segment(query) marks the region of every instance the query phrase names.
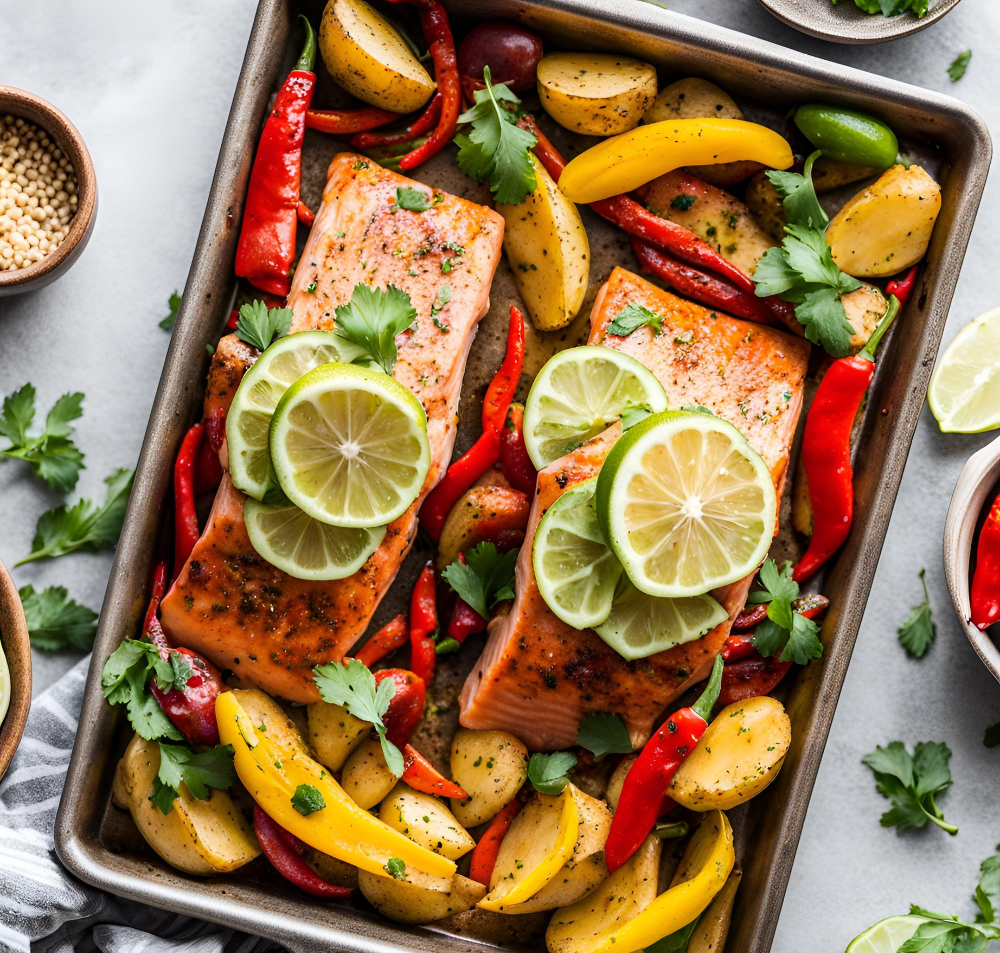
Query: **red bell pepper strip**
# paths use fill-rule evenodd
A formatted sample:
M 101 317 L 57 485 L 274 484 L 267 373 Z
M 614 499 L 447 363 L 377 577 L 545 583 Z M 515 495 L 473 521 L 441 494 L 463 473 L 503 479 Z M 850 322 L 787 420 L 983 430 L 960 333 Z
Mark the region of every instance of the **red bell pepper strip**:
M 424 711 L 426 692 L 424 680 L 411 671 L 403 669 L 385 669 L 375 673 L 376 686 L 388 677 L 394 682 L 396 689 L 383 718 L 386 729 L 386 736 L 391 742 L 399 747 L 406 745 L 419 723 Z
M 167 692 L 160 691 L 154 679 L 150 683 L 150 690 L 169 719 L 193 746 L 216 746 L 219 742 L 218 726 L 215 713 L 215 698 L 226 689 L 219 671 L 210 663 L 186 647 L 170 648 L 169 653 L 180 655 L 190 665 L 191 673 L 183 690 L 175 688 Z M 161 629 L 159 622 L 155 619 L 155 627 Z
M 793 578 L 797 583 L 810 578 L 845 541 L 850 531 L 853 518 L 853 473 L 850 454 L 850 435 L 857 412 L 874 375 L 874 355 L 878 344 L 899 310 L 899 299 L 890 295 L 886 312 L 865 346 L 858 354 L 834 361 L 820 383 L 808 413 L 803 435 L 802 454 L 814 517 L 813 533 L 807 551 L 794 569 Z
M 483 402 L 482 417 L 483 434 L 468 451 L 450 466 L 443 478 L 428 495 L 420 510 L 420 521 L 434 540 L 438 540 L 449 512 L 458 500 L 482 474 L 496 463 L 500 456 L 501 434 L 514 393 L 519 382 L 524 358 L 524 319 L 520 309 L 511 306 L 505 357 L 488 388 Z
M 900 308 L 904 307 L 912 294 L 919 268 L 919 265 L 913 265 L 902 279 L 889 281 L 886 287 L 886 294 L 896 296 L 900 304 Z
M 720 654 L 726 663 L 732 663 L 755 654 L 757 650 L 753 644 L 752 635 L 745 634 L 730 635 L 727 639 Z
M 492 874 L 496 864 L 501 844 L 514 819 L 523 806 L 516 798 L 510 802 L 496 815 L 470 855 L 469 878 L 489 887 Z
M 777 657 L 767 658 L 756 653 L 736 663 L 726 665 L 723 674 L 719 703 L 724 706 L 750 698 L 769 694 L 780 682 L 790 669 L 792 661 L 782 661 Z
M 189 429 L 182 442 L 174 467 L 175 515 L 174 579 L 179 575 L 200 535 L 198 520 L 195 504 L 195 468 L 204 434 L 204 424 L 198 423 Z
M 993 502 L 978 539 L 976 555 L 976 566 L 973 576 L 970 593 L 971 605 L 971 621 L 979 630 L 984 630 L 1000 618 L 1000 494 Z
M 414 140 L 435 128 L 441 116 L 442 95 L 437 91 L 419 116 L 403 129 L 396 131 L 380 131 L 376 132 L 360 131 L 350 139 L 352 147 L 359 149 L 367 149 L 377 147 L 403 144 Z
M 428 561 L 418 578 L 411 597 L 410 616 L 411 670 L 428 685 L 433 678 L 436 661 L 435 643 L 433 636 L 438 628 L 436 601 L 435 576 L 433 563 Z
M 505 423 L 501 433 L 501 438 L 499 462 L 503 474 L 510 486 L 532 496 L 536 486 L 537 472 L 526 450 L 523 435 L 523 417 L 524 407 L 522 403 L 515 402 L 510 405 Z
M 301 150 L 304 137 L 306 114 L 312 98 L 316 77 L 312 70 L 316 48 L 315 34 L 307 18 L 302 16 L 307 32 L 307 39 L 301 56 L 278 93 L 262 133 L 247 190 L 242 227 L 236 253 L 235 273 L 261 290 L 284 296 L 290 291 L 290 272 L 296 249 L 297 212 L 299 201 L 301 170 Z
M 470 636 L 483 631 L 487 628 L 487 621 L 474 609 L 460 597 L 457 597 L 447 631 L 447 636 L 456 641 L 460 646 Z
M 721 688 L 723 665 L 722 657 L 717 655 L 707 687 L 692 707 L 679 709 L 666 720 L 647 742 L 626 775 L 605 848 L 605 856 L 609 871 L 613 872 L 630 858 L 653 829 L 660 814 L 666 791 L 677 768 L 690 752 L 706 729 Z
M 311 227 L 314 223 L 315 217 L 313 212 L 305 203 L 300 200 L 297 206 L 297 218 L 299 223 L 307 227 Z
M 323 898 L 342 899 L 352 895 L 353 889 L 332 884 L 321 877 L 306 863 L 301 854 L 304 849 L 301 841 L 274 821 L 260 806 L 255 804 L 253 817 L 254 829 L 263 852 L 272 865 L 284 878 L 311 895 Z
M 314 130 L 335 135 L 352 135 L 377 128 L 402 118 L 402 114 L 371 106 L 352 109 L 328 110 L 308 109 L 305 115 L 305 127 Z
M 218 451 L 213 447 L 208 425 L 211 420 L 206 425 L 206 436 L 210 439 L 203 439 L 200 443 L 194 470 L 194 492 L 196 496 L 213 491 L 220 485 L 224 473 L 218 455 Z
M 403 749 L 404 763 L 404 771 L 401 780 L 415 790 L 438 796 L 466 800 L 470 797 L 460 786 L 441 775 L 433 765 L 411 745 L 407 744 Z
M 405 614 L 399 614 L 372 636 L 354 656 L 370 669 L 392 652 L 406 644 L 409 638 L 407 621 Z

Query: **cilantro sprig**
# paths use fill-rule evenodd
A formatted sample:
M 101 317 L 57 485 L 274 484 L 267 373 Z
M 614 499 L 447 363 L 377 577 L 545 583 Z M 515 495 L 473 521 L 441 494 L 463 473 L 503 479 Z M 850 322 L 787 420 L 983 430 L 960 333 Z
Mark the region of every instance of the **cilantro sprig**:
M 340 336 L 364 349 L 366 356 L 378 364 L 384 372 L 391 375 L 397 358 L 396 335 L 412 327 L 417 317 L 416 311 L 407 293 L 391 284 L 383 291 L 360 282 L 354 288 L 351 299 L 346 305 L 337 306 L 335 314 L 335 329 Z
M 464 554 L 464 563 L 458 558 L 442 570 L 442 576 L 456 593 L 484 619 L 488 619 L 491 607 L 501 601 L 514 598 L 514 570 L 518 553 L 516 549 L 501 554 L 492 542 L 481 542 Z
M 576 766 L 577 757 L 574 753 L 567 751 L 558 751 L 550 754 L 539 752 L 534 753 L 529 760 L 528 769 L 528 779 L 539 792 L 551 795 L 559 795 L 570 781 L 569 772 Z
M 175 325 L 182 299 L 181 296 L 176 289 L 169 297 L 168 302 L 168 314 L 157 324 L 160 328 L 171 332 Z
M 794 611 L 792 604 L 799 594 L 799 587 L 792 577 L 792 564 L 786 561 L 780 569 L 772 558 L 766 558 L 760 570 L 758 579 L 764 588 L 751 592 L 747 601 L 751 604 L 767 603 L 767 618 L 755 628 L 752 640 L 754 646 L 763 656 L 770 657 L 779 653 L 779 661 L 790 661 L 802 665 L 822 656 L 823 647 L 818 637 L 819 627 L 814 621 Z
M 65 587 L 51 586 L 37 593 L 31 584 L 18 589 L 32 647 L 49 652 L 72 647 L 86 652 L 92 648 L 96 629 L 97 613 L 70 598 Z
M 856 6 L 864 12 L 870 14 L 881 14 L 887 18 L 911 11 L 920 19 L 928 13 L 929 0 L 854 0 Z M 840 0 L 831 0 L 835 5 Z
M 895 827 L 899 831 L 925 827 L 929 821 L 952 835 L 957 834 L 959 828 L 946 822 L 935 801 L 935 796 L 944 793 L 952 784 L 949 762 L 952 753 L 946 744 L 939 742 L 921 742 L 916 744 L 912 756 L 901 741 L 895 741 L 864 756 L 861 761 L 874 772 L 877 791 L 892 802 L 892 808 L 881 815 L 880 824 L 885 827 Z
M 619 336 L 627 336 L 639 328 L 647 325 L 653 328 L 654 334 L 658 334 L 662 331 L 663 316 L 642 305 L 630 302 L 618 313 L 606 329 L 607 333 Z
M 150 800 L 164 815 L 169 814 L 183 784 L 192 796 L 200 800 L 209 800 L 210 788 L 228 790 L 237 779 L 234 764 L 234 748 L 230 745 L 221 745 L 196 753 L 185 745 L 159 742 L 160 763 L 157 775 L 154 779 Z
M 288 308 L 269 308 L 263 300 L 255 300 L 240 307 L 235 333 L 241 340 L 263 352 L 276 339 L 288 334 L 293 317 L 293 311 Z
M 617 714 L 602 712 L 593 712 L 584 717 L 578 730 L 577 744 L 591 751 L 596 761 L 601 761 L 608 753 L 633 753 L 633 747 L 630 735 L 623 719 Z
M 955 83 L 962 79 L 966 72 L 972 57 L 972 50 L 970 49 L 957 55 L 947 69 L 947 73 L 951 82 Z
M 924 599 L 921 603 L 913 607 L 907 617 L 899 626 L 897 630 L 899 641 L 910 656 L 916 658 L 922 657 L 934 641 L 936 630 L 935 624 L 933 620 L 925 577 L 926 569 L 921 569 L 919 576 L 923 587 Z

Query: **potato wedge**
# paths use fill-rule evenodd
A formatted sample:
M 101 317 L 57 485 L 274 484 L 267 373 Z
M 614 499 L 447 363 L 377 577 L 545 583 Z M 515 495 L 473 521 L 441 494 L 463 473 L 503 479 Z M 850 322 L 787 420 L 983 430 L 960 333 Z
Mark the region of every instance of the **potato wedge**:
M 387 918 L 399 923 L 418 924 L 433 922 L 470 909 L 485 896 L 486 889 L 484 885 L 457 874 L 449 881 L 443 881 L 443 889 L 430 889 L 425 885 L 360 871 L 358 879 L 358 885 L 362 894 L 377 911 Z
M 834 260 L 841 270 L 855 277 L 883 277 L 896 274 L 919 261 L 925 255 L 941 204 L 941 188 L 919 165 L 911 165 L 909 169 L 896 165 L 884 172 L 877 181 L 852 198 L 831 221 L 825 236 Z
M 362 808 L 369 810 L 384 799 L 395 786 L 398 780 L 387 767 L 381 748 L 381 744 L 377 738 L 369 736 L 351 753 L 343 767 L 341 778 L 341 785 L 346 793 Z
M 863 180 L 877 174 L 879 170 L 873 167 L 861 166 L 824 156 L 817 159 L 812 168 L 812 178 L 816 192 L 823 193 Z
M 414 790 L 400 782 L 380 804 L 379 817 L 384 823 L 406 835 L 417 843 L 452 860 L 457 860 L 475 847 L 475 842 L 462 825 L 438 798 Z
M 257 729 L 267 734 L 276 745 L 288 749 L 295 750 L 307 755 L 312 755 L 297 725 L 278 703 L 265 693 L 257 689 L 234 689 L 233 694 L 250 717 Z
M 566 198 L 535 156 L 531 155 L 536 177 L 536 188 L 518 205 L 497 204 L 496 209 L 505 220 L 504 247 L 520 297 L 535 328 L 542 331 L 557 330 L 571 323 L 581 308 L 588 288 L 590 261 L 590 249 L 586 231 L 576 205 Z
M 738 806 L 764 790 L 775 778 L 787 752 L 791 737 L 790 720 L 781 703 L 769 696 L 760 696 L 729 705 L 716 716 L 694 748 L 675 773 L 667 792 L 678 804 L 695 811 L 726 810 Z
M 864 347 L 887 309 L 888 302 L 879 289 L 863 282 L 862 287 L 841 296 L 841 302 L 844 307 L 847 319 L 854 329 L 850 344 L 853 351 L 857 351 Z
M 364 0 L 328 0 L 322 17 L 318 41 L 320 53 L 329 72 L 339 85 L 364 102 L 392 111 L 403 113 L 414 111 L 428 102 L 436 88 L 434 81 L 406 43 L 390 23 Z
M 615 768 L 610 777 L 606 786 L 604 797 L 612 811 L 616 811 L 626 774 L 638 758 L 637 753 L 623 758 Z
M 336 885 L 351 888 L 357 888 L 358 882 L 359 868 L 351 864 L 329 855 L 305 844 L 303 859 L 324 879 Z
M 312 703 L 307 706 L 309 740 L 319 761 L 333 772 L 341 771 L 350 754 L 360 745 L 371 730 L 372 724 L 354 716 L 341 706 L 320 701 Z
M 738 863 L 733 869 L 722 889 L 702 914 L 689 940 L 686 953 L 721 953 L 725 948 L 736 893 L 742 877 L 742 871 Z
M 781 195 L 767 177 L 763 170 L 754 174 L 747 184 L 744 196 L 745 203 L 756 221 L 775 243 L 780 243 L 785 235 L 784 229 L 787 219 Z
M 503 550 L 519 547 L 524 538 L 531 503 L 525 494 L 508 486 L 485 485 L 472 488 L 463 495 L 449 513 L 443 528 L 438 545 L 437 566 L 442 569 L 458 558 L 459 553 L 469 549 L 486 539 L 493 541 Z
M 543 57 L 537 68 L 537 87 L 542 106 L 555 121 L 571 131 L 596 136 L 613 136 L 629 130 L 638 125 L 644 113 L 657 94 L 656 70 L 653 66 L 640 60 L 618 55 L 589 53 L 552 53 Z
M 466 828 L 490 821 L 515 796 L 527 778 L 528 750 L 520 740 L 503 731 L 458 729 L 452 740 L 450 763 L 452 779 L 471 797 L 466 801 L 451 800 L 451 806 L 455 816 Z
M 154 779 L 159 771 L 160 757 L 158 743 L 144 740 L 137 733 L 126 750 L 116 770 L 115 803 L 127 807 L 138 829 L 149 845 L 171 866 L 191 874 L 208 875 L 235 870 L 257 857 L 261 852 L 252 828 L 237 808 L 227 791 L 210 789 L 210 797 L 204 801 L 194 798 L 183 784 L 170 812 L 164 815 L 150 799 Z

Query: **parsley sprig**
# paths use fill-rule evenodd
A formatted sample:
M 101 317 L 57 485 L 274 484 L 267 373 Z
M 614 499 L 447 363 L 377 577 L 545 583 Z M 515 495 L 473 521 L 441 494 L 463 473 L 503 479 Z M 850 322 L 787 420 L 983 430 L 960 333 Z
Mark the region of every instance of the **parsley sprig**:
M 340 336 L 365 350 L 365 360 L 375 361 L 384 372 L 391 375 L 397 358 L 396 335 L 412 327 L 417 317 L 416 311 L 407 293 L 391 284 L 383 291 L 363 283 L 355 285 L 350 302 L 336 308 L 335 329 Z
M 570 781 L 569 772 L 576 766 L 577 756 L 569 751 L 558 751 L 550 754 L 536 752 L 531 756 L 528 766 L 528 779 L 539 792 L 551 795 L 559 795 Z
M 764 589 L 751 592 L 747 601 L 751 604 L 768 603 L 767 618 L 756 626 L 752 640 L 754 646 L 762 655 L 769 657 L 780 653 L 779 661 L 790 661 L 803 665 L 822 656 L 823 647 L 818 637 L 819 627 L 815 622 L 794 611 L 792 604 L 799 594 L 799 587 L 792 577 L 792 564 L 786 561 L 780 570 L 773 559 L 767 557 L 760 569 L 759 580 Z
M 630 302 L 618 313 L 606 329 L 607 333 L 619 336 L 627 336 L 639 328 L 647 325 L 652 327 L 654 334 L 658 334 L 662 331 L 663 316 L 642 305 Z
M 97 613 L 70 598 L 65 587 L 51 586 L 37 593 L 31 584 L 18 589 L 32 647 L 46 651 L 56 651 L 67 647 L 87 651 L 91 649 L 96 631 Z
M 293 318 L 293 311 L 288 308 L 269 308 L 263 300 L 255 300 L 240 307 L 235 333 L 241 340 L 263 352 L 276 339 L 287 335 Z
M 228 790 L 237 779 L 234 764 L 234 748 L 230 745 L 220 745 L 195 754 L 187 745 L 160 743 L 159 742 L 160 766 L 154 781 L 150 799 L 164 815 L 171 813 L 174 801 L 179 795 L 180 784 L 184 785 L 192 796 L 200 800 L 209 800 L 211 788 Z
M 514 598 L 514 571 L 518 553 L 516 549 L 501 554 L 492 542 L 481 542 L 464 554 L 464 563 L 458 558 L 443 570 L 442 576 L 456 593 L 484 619 L 488 619 L 492 606 L 501 601 Z
M 630 735 L 623 719 L 617 714 L 602 712 L 593 712 L 584 717 L 578 730 L 577 744 L 591 751 L 594 755 L 595 761 L 601 761 L 608 753 L 633 753 L 633 747 Z
M 923 587 L 924 599 L 921 603 L 913 607 L 907 617 L 899 626 L 897 630 L 900 643 L 911 657 L 918 658 L 922 657 L 934 641 L 936 629 L 932 616 L 928 592 L 925 579 L 926 569 L 921 569 L 919 576 Z
M 939 742 L 921 742 L 916 744 L 912 756 L 901 741 L 895 741 L 864 756 L 861 761 L 873 771 L 878 792 L 891 801 L 893 807 L 881 815 L 880 824 L 885 827 L 895 827 L 899 831 L 925 827 L 929 821 L 952 835 L 957 834 L 959 828 L 946 822 L 935 801 L 935 796 L 945 792 L 952 783 L 949 761 L 952 753 L 946 744 Z

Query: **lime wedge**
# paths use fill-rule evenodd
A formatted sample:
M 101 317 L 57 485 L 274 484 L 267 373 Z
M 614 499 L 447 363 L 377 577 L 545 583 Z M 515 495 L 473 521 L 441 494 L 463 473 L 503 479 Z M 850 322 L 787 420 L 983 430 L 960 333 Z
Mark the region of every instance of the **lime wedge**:
M 559 351 L 539 371 L 526 400 L 523 419 L 524 442 L 529 456 L 537 469 L 541 469 L 603 431 L 627 410 L 641 408 L 656 412 L 666 410 L 667 402 L 663 388 L 651 372 L 629 355 L 601 346 L 584 346 Z
M 309 372 L 292 385 L 278 403 L 271 422 L 269 444 L 274 472 L 287 498 L 315 520 L 343 527 L 376 527 L 386 525 L 404 513 L 419 495 L 429 470 L 430 457 L 424 408 L 408 389 L 389 375 L 348 364 L 326 363 Z
M 251 543 L 258 554 L 270 563 L 293 577 L 306 580 L 330 580 L 348 577 L 358 571 L 379 546 L 386 533 L 385 527 L 369 528 L 349 528 L 333 526 L 314 519 L 291 503 L 268 505 L 247 497 L 244 506 L 244 520 Z
M 728 613 L 718 601 L 708 594 L 675 599 L 651 596 L 640 591 L 623 575 L 616 592 L 610 614 L 603 623 L 595 627 L 596 633 L 612 648 L 626 659 L 633 661 L 699 638 L 728 618 Z
M 549 508 L 540 522 L 535 535 L 532 554 L 534 572 L 541 595 L 548 606 L 559 619 L 578 629 L 591 628 L 605 621 L 611 611 L 615 588 L 622 571 L 619 561 L 604 541 L 597 519 L 593 501 L 596 483 L 594 478 L 568 489 Z
M 958 334 L 939 358 L 929 385 L 928 402 L 942 432 L 976 433 L 1000 428 L 1000 308 L 995 308 L 970 322 Z
M 777 500 L 768 466 L 733 425 L 713 415 L 696 412 L 667 412 L 650 416 L 625 433 L 606 458 L 599 475 L 595 500 L 598 519 L 605 536 L 635 587 L 651 595 L 675 598 L 698 595 L 736 581 L 754 572 L 768 551 L 775 529 Z
M 362 353 L 361 349 L 332 332 L 316 330 L 293 334 L 280 339 L 265 350 L 244 376 L 236 392 L 226 420 L 226 434 L 231 478 L 235 488 L 260 501 L 268 488 L 270 460 L 268 437 L 270 421 L 277 403 L 290 386 L 311 369 L 325 363 L 339 361 L 349 362 Z
M 895 953 L 908 940 L 913 936 L 921 924 L 927 922 L 923 917 L 907 915 L 898 915 L 881 920 L 858 936 L 848 946 L 846 953 Z

